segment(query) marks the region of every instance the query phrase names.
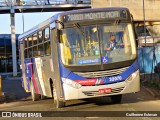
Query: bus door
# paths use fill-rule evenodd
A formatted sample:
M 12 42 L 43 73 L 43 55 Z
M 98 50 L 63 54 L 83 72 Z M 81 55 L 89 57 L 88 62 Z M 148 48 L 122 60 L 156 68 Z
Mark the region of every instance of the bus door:
M 53 72 L 52 72 L 53 70 L 52 65 L 51 56 L 46 56 L 41 58 L 38 60 L 37 58 L 36 63 L 37 67 L 39 63 L 39 68 L 37 69 L 38 73 L 39 79 L 41 79 L 41 82 L 40 82 L 43 89 L 44 89 L 46 90 L 42 93 L 46 93 L 43 95 L 49 96 L 47 97 L 52 97 L 51 80 L 50 82 L 51 78 L 53 78 Z
M 33 80 L 36 81 L 39 92 L 38 93 L 45 96 L 52 97 L 52 93 L 50 83 L 50 78 L 49 80 L 50 76 L 54 73 L 51 74 L 51 70 L 49 69 L 50 67 L 50 58 L 52 57 L 48 56 L 46 57 L 41 57 L 35 58 L 31 61 L 33 61 L 33 68 L 34 74 L 33 78 L 34 76 Z
M 25 68 L 24 66 L 25 70 L 26 80 L 24 83 L 26 85 L 23 85 L 28 87 L 26 89 L 25 87 L 26 91 L 30 91 L 30 84 L 32 77 L 32 62 L 31 58 L 28 58 L 24 60 L 24 64 Z
M 32 84 L 34 87 L 34 92 L 38 94 L 45 95 L 46 95 L 45 91 L 44 82 L 43 76 L 42 73 L 43 75 L 42 68 L 42 62 L 41 57 L 36 57 L 38 58 L 33 58 L 31 59 L 32 69 L 31 67 L 32 77 L 31 75 Z
M 34 93 L 39 94 L 45 95 L 44 86 L 44 84 L 42 76 L 41 63 L 41 59 L 39 58 L 28 58 L 27 60 L 26 58 L 24 62 L 25 64 L 26 81 L 27 81 L 26 83 L 29 91 L 31 92 L 31 84 L 32 84 L 34 89 Z
M 34 93 L 44 95 L 46 95 L 45 91 L 44 82 L 42 74 L 43 73 L 42 70 L 41 66 L 42 66 L 41 58 L 39 57 L 37 58 L 29 58 L 24 61 L 25 63 L 25 68 L 26 78 L 28 89 L 31 93 L 31 88 L 30 88 L 33 84 L 34 92 Z

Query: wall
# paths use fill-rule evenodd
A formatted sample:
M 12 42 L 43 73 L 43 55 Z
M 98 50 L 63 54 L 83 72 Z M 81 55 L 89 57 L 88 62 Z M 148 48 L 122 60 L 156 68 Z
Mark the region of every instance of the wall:
M 107 7 L 125 7 L 129 8 L 130 12 L 133 14 L 134 18 L 134 20 L 139 21 L 139 20 L 143 20 L 144 19 L 143 16 L 143 0 L 92 0 L 91 5 L 92 3 L 92 8 Z M 160 0 L 144 0 L 145 8 L 145 16 L 147 20 L 152 21 L 157 20 L 155 21 L 160 21 L 160 16 L 159 18 L 160 14 L 160 9 L 159 4 L 160 6 Z

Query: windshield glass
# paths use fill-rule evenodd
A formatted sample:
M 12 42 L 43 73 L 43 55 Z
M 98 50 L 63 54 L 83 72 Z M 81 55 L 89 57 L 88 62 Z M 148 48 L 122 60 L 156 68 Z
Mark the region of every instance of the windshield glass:
M 117 62 L 129 60 L 135 58 L 136 54 L 136 50 L 132 28 L 130 24 L 111 25 L 107 24 L 103 24 L 99 25 L 82 26 L 71 28 L 67 28 L 63 30 L 62 31 L 60 39 L 60 43 L 61 57 L 63 64 L 68 65 L 77 65 L 96 64 L 102 64 L 100 63 L 106 64 L 114 62 Z

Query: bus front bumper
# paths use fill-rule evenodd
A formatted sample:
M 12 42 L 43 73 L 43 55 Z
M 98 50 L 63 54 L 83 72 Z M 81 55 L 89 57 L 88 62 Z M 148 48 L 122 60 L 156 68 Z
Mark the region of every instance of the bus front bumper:
M 140 91 L 140 81 L 139 70 L 138 70 L 134 73 L 136 73 L 132 79 L 128 79 L 122 82 L 111 84 L 106 85 L 92 86 L 82 86 L 82 87 L 78 89 L 70 86 L 66 84 L 63 84 L 63 88 L 65 100 L 79 99 L 95 97 L 106 96 L 116 95 L 119 94 L 134 93 Z M 105 89 L 111 89 L 111 91 L 107 93 L 101 93 L 98 91 L 103 90 Z

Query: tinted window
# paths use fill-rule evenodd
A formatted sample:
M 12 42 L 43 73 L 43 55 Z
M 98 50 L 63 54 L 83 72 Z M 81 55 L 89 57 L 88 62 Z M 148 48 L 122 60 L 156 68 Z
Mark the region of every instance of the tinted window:
M 43 44 L 39 44 L 41 45 L 38 45 L 38 56 L 43 56 L 44 55 L 44 51 Z
M 32 36 L 28 38 L 28 47 L 31 47 L 32 45 Z
M 25 38 L 25 48 L 29 47 L 28 46 L 28 40 L 29 39 Z
M 45 50 L 45 55 L 50 55 L 51 53 L 51 49 L 50 42 L 51 41 L 47 42 L 44 44 Z
M 42 43 L 42 39 L 43 41 L 42 36 L 42 31 L 39 31 L 38 36 L 38 43 Z
M 38 40 L 38 36 L 36 32 L 33 36 L 33 45 L 36 45 Z
M 50 32 L 49 28 L 46 28 L 45 31 L 45 40 L 49 40 L 50 36 Z

